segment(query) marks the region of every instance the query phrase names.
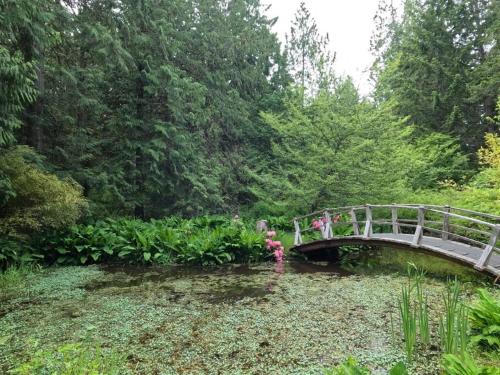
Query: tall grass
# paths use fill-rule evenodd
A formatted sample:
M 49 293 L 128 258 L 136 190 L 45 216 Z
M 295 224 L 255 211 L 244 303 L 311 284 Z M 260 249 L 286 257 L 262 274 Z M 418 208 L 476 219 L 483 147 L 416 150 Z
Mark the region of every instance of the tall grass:
M 408 361 L 411 361 L 413 354 L 415 350 L 417 334 L 417 315 L 412 305 L 411 296 L 411 287 L 404 286 L 402 289 L 402 294 L 399 303 L 401 322 L 404 339 L 405 347 L 406 352 Z
M 418 322 L 420 341 L 427 347 L 430 343 L 430 332 L 429 321 L 428 302 L 427 295 L 424 295 L 422 283 L 425 276 L 425 272 L 412 265 L 414 268 L 414 287 L 416 291 L 417 299 Z M 411 278 L 411 272 L 410 275 Z
M 464 355 L 469 341 L 468 328 L 468 316 L 467 309 L 460 300 L 461 289 L 462 289 L 460 282 L 456 278 L 452 281 L 449 281 L 447 285 L 446 291 L 443 296 L 443 300 L 445 309 L 444 315 L 440 319 L 439 333 L 441 340 L 442 351 L 447 354 L 460 354 Z
M 417 332 L 420 342 L 427 347 L 430 343 L 429 313 L 427 297 L 424 293 L 423 286 L 423 281 L 425 277 L 425 272 L 417 267 L 413 264 L 409 264 L 407 269 L 408 277 L 408 286 L 403 286 L 399 305 L 401 324 L 405 345 L 405 349 L 408 360 L 411 360 L 417 344 Z M 416 297 L 416 301 L 413 301 L 414 294 Z
M 28 275 L 32 274 L 37 266 L 33 265 L 23 264 L 19 266 L 11 266 L 6 269 L 2 272 L 0 272 L 0 290 L 18 289 L 24 286 Z

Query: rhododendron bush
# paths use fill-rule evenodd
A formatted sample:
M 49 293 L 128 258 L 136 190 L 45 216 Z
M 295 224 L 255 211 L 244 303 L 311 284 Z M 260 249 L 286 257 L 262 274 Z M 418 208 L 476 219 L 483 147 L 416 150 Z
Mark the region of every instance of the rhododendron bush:
M 282 245 L 281 241 L 276 241 L 272 239 L 277 235 L 276 231 L 267 231 L 266 236 L 266 247 L 269 251 L 273 251 L 274 256 L 276 261 L 278 262 L 282 262 L 284 258 L 284 248 Z

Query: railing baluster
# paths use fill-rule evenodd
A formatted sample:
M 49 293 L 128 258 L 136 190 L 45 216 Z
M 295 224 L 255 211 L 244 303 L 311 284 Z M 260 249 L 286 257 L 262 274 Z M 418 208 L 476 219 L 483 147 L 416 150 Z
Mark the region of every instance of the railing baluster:
M 449 217 L 448 213 L 450 212 L 450 207 L 449 205 L 445 205 L 444 207 L 445 213 L 443 219 L 442 239 L 444 240 L 448 240 L 449 236 L 450 228 L 449 221 Z
M 369 238 L 373 233 L 372 224 L 372 213 L 371 206 L 367 204 L 365 207 L 366 213 L 366 220 L 364 232 L 364 236 L 365 238 Z
M 397 207 L 391 207 L 392 225 L 392 230 L 393 234 L 399 234 L 400 230 L 398 219 Z M 393 206 L 397 205 L 393 203 Z
M 322 230 L 322 234 L 324 239 L 329 239 L 333 237 L 332 228 L 332 224 L 331 217 L 328 211 L 325 211 L 324 216 L 326 219 L 326 224 L 325 222 Z
M 351 222 L 352 222 L 354 235 L 358 236 L 360 235 L 360 231 L 359 224 L 357 221 L 356 213 L 354 209 L 353 208 L 350 210 Z
M 419 206 L 418 211 L 417 225 L 412 243 L 413 248 L 414 247 L 419 247 L 423 236 L 423 229 L 425 218 L 425 207 L 423 206 Z
M 294 220 L 295 232 L 294 245 L 297 246 L 302 244 L 302 239 L 301 234 L 299 221 L 295 218 Z
M 488 261 L 491 256 L 496 245 L 496 243 L 499 237 L 500 231 L 500 225 L 497 224 L 492 230 L 489 243 L 485 248 L 480 258 L 474 267 L 479 270 L 483 270 L 487 265 Z

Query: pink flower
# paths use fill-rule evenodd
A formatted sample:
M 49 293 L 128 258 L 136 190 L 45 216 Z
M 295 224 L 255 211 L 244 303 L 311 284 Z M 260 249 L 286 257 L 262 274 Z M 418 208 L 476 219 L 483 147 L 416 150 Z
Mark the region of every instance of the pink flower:
M 268 231 L 267 233 L 267 237 L 271 238 L 276 236 L 276 231 Z
M 277 262 L 281 262 L 283 261 L 284 253 L 282 249 L 282 247 L 280 247 L 280 248 L 274 251 L 274 255 Z
M 282 246 L 281 242 L 279 241 L 273 241 L 272 246 L 273 247 L 278 248 Z
M 273 240 L 269 239 L 267 239 L 265 240 L 266 246 L 266 247 L 269 251 L 273 245 Z
M 314 219 L 312 223 L 312 227 L 316 230 L 320 230 L 322 225 L 322 223 L 318 220 Z

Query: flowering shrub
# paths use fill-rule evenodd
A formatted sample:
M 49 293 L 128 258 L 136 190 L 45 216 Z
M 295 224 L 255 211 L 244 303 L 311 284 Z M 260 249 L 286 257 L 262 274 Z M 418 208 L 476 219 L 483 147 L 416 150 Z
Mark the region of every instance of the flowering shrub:
M 273 251 L 273 253 L 277 262 L 282 262 L 284 257 L 284 248 L 282 245 L 281 241 L 274 241 L 273 239 L 276 235 L 276 231 L 269 231 L 265 234 L 267 235 L 266 242 L 266 248 L 271 251 Z

